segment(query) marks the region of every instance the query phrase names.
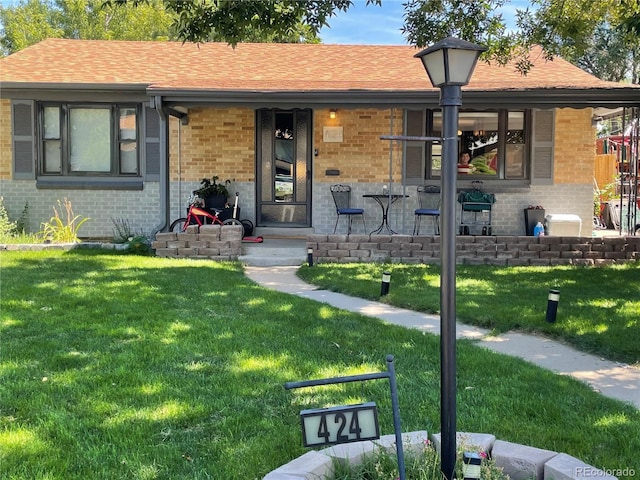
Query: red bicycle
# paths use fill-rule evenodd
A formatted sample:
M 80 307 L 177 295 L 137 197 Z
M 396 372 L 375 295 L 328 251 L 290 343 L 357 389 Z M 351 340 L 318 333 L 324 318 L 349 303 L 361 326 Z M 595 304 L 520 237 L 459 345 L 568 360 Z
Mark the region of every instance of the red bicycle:
M 223 221 L 218 218 L 222 210 L 215 209 L 213 214 L 200 207 L 198 202 L 194 199 L 190 199 L 187 217 L 178 218 L 171 223 L 169 230 L 172 232 L 176 231 L 180 232 L 184 232 L 189 225 L 197 225 L 201 226 L 206 223 L 222 225 L 236 225 L 243 226 L 242 222 L 234 218 L 230 218 Z

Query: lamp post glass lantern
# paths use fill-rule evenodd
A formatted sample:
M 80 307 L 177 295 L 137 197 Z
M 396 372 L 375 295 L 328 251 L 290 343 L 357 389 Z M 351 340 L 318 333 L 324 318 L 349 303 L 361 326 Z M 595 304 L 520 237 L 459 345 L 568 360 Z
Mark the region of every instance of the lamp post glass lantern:
M 455 287 L 456 267 L 456 213 L 455 209 L 458 148 L 458 107 L 462 104 L 461 87 L 468 84 L 481 52 L 486 51 L 485 47 L 452 37 L 449 37 L 414 55 L 420 58 L 434 87 L 440 88 L 440 103 L 443 120 L 442 143 L 440 239 L 441 245 L 440 317 L 441 405 L 441 470 L 445 479 L 450 480 L 454 478 L 456 455 L 456 309 Z

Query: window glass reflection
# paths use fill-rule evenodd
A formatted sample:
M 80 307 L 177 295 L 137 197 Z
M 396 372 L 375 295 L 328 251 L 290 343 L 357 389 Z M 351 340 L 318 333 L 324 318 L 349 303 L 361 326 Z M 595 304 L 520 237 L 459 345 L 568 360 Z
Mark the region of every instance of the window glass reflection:
M 459 114 L 459 122 L 460 154 L 467 152 L 470 157 L 469 168 L 459 168 L 459 174 L 466 174 L 492 176 L 496 176 L 498 171 L 498 149 L 499 145 L 498 120 L 498 112 L 467 112 Z

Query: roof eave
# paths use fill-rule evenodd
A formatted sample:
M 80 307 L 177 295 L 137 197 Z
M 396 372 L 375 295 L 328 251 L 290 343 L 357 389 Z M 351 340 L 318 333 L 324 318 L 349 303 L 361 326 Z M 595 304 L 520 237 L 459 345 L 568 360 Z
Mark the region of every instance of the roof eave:
M 203 105 L 251 105 L 257 107 L 278 107 L 283 108 L 300 106 L 309 107 L 323 107 L 339 105 L 352 108 L 367 107 L 438 107 L 440 94 L 438 90 L 411 91 L 403 90 L 334 90 L 314 91 L 232 90 L 174 89 L 151 87 L 146 92 L 151 96 L 161 96 L 165 104 L 190 106 Z M 640 88 L 619 88 L 615 89 L 601 88 L 535 88 L 537 89 L 463 90 L 462 97 L 463 108 L 556 108 L 567 107 L 574 108 L 607 107 L 611 108 L 640 106 Z
M 280 91 L 274 90 L 231 90 L 158 87 L 145 83 L 110 84 L 102 83 L 48 83 L 0 82 L 0 98 L 47 100 L 68 100 L 68 92 L 74 92 L 74 100 L 83 101 L 115 98 L 142 101 L 150 97 L 161 96 L 166 105 L 200 106 L 204 105 L 268 107 L 288 108 L 299 107 L 311 108 L 341 105 L 346 108 L 372 107 L 391 108 L 436 108 L 439 104 L 440 91 L 436 89 L 415 90 L 369 89 Z M 640 106 L 640 85 L 629 85 L 616 88 L 578 88 L 572 87 L 516 89 L 463 89 L 462 98 L 463 108 L 554 108 L 565 107 L 578 108 L 599 107 L 612 108 Z
M 146 97 L 146 91 L 149 86 L 149 83 L 106 84 L 108 83 L 55 83 L 37 82 L 33 83 L 29 82 L 0 82 L 0 98 L 47 100 L 52 100 L 62 98 L 68 99 L 68 94 L 73 91 L 74 99 L 83 100 L 92 98 L 97 95 Z M 75 95 L 79 95 L 84 98 L 77 98 Z

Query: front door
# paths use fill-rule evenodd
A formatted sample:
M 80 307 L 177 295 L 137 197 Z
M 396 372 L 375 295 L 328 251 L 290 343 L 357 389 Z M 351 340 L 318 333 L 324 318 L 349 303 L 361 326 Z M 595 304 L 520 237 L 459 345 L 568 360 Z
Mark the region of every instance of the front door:
M 272 109 L 262 109 L 257 111 L 256 123 L 257 127 L 257 172 L 256 176 L 257 226 L 309 227 L 311 222 L 311 110 L 305 109 L 284 110 Z

